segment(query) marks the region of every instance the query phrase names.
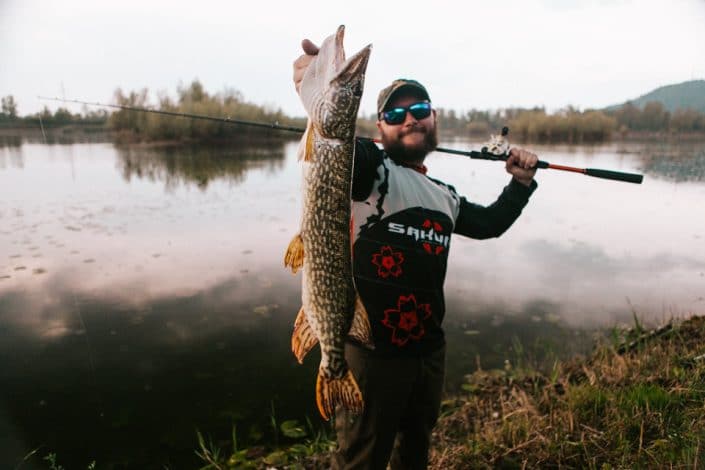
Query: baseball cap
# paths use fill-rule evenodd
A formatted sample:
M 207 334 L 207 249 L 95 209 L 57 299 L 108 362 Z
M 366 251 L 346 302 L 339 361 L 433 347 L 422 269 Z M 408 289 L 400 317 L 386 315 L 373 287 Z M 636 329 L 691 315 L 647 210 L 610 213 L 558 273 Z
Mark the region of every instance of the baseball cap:
M 378 114 L 384 110 L 387 104 L 396 93 L 401 90 L 406 89 L 410 92 L 417 94 L 423 99 L 430 101 L 429 95 L 425 87 L 415 80 L 401 78 L 393 81 L 392 84 L 380 91 L 377 102 L 377 110 Z

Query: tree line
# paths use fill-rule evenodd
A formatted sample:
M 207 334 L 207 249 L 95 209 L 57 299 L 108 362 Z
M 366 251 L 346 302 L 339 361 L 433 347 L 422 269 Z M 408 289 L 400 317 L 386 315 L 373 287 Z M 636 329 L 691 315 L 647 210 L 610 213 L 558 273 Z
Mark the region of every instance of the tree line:
M 649 102 L 642 108 L 630 103 L 611 110 L 580 110 L 571 106 L 549 114 L 544 107 L 502 109 L 493 111 L 472 109 L 464 112 L 442 108 L 437 109 L 442 135 L 482 137 L 495 133 L 505 125 L 510 127 L 513 139 L 522 141 L 582 143 L 607 141 L 615 136 L 624 137 L 632 133 L 705 133 L 705 114 L 691 109 L 679 109 L 670 113 L 660 102 Z M 72 125 L 102 126 L 115 132 L 119 140 L 135 141 L 177 140 L 202 141 L 259 136 L 278 137 L 268 129 L 245 128 L 229 123 L 198 120 L 121 110 L 111 112 L 84 108 L 82 113 L 72 113 L 63 106 L 52 112 L 46 107 L 40 112 L 23 117 L 18 117 L 16 100 L 11 95 L 1 98 L 0 127 L 58 127 Z M 303 127 L 306 118 L 288 117 L 280 109 L 248 103 L 239 91 L 232 89 L 210 95 L 200 82 L 196 80 L 187 85 L 178 87 L 175 100 L 163 92 L 157 95 L 156 110 L 203 115 Z M 136 91 L 125 92 L 118 88 L 114 94 L 114 103 L 123 106 L 150 108 L 148 88 Z M 376 135 L 375 114 L 358 118 L 358 132 L 362 135 Z
M 453 110 L 438 109 L 439 117 L 443 130 L 452 135 L 468 135 L 481 136 L 491 132 L 496 132 L 504 126 L 509 126 L 514 138 L 526 141 L 539 142 L 560 142 L 577 143 L 606 141 L 614 136 L 625 137 L 631 133 L 641 134 L 650 133 L 705 133 L 705 114 L 692 109 L 678 109 L 672 113 L 666 110 L 660 102 L 649 102 L 642 108 L 629 103 L 613 110 L 580 110 L 570 106 L 551 113 L 542 107 L 527 108 L 512 108 L 493 111 L 471 110 L 461 114 Z
M 122 135 L 140 140 L 183 140 L 196 141 L 265 136 L 276 139 L 277 134 L 268 129 L 246 127 L 231 123 L 192 119 L 148 113 L 133 112 L 126 110 L 120 110 L 111 114 L 108 120 L 108 126 Z M 304 127 L 306 122 L 304 118 L 293 118 L 285 115 L 282 110 L 246 102 L 240 92 L 230 89 L 214 94 L 207 93 L 199 81 L 194 81 L 187 86 L 178 86 L 176 100 L 163 93 L 158 95 L 158 105 L 152 109 L 163 111 L 194 114 L 217 117 L 227 117 L 240 120 Z M 114 92 L 114 102 L 119 105 L 132 107 L 149 108 L 148 89 L 126 93 L 119 89 Z

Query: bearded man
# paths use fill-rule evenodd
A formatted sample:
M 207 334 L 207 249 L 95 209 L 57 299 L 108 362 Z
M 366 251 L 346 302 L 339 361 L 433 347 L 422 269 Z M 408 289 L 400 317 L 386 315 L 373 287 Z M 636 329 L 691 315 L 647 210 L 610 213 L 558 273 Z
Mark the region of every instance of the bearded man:
M 338 446 L 333 455 L 332 467 L 340 469 L 365 468 L 422 469 L 427 467 L 431 432 L 439 413 L 444 380 L 445 342 L 442 324 L 445 308 L 443 291 L 451 234 L 455 233 L 476 239 L 498 237 L 508 229 L 519 216 L 537 185 L 534 178 L 538 156 L 523 149 L 511 148 L 505 167 L 512 179 L 494 203 L 485 207 L 468 201 L 451 186 L 428 176 L 424 158 L 437 146 L 437 116 L 425 87 L 415 80 L 398 79 L 379 93 L 377 104 L 379 130 L 383 149 L 379 149 L 371 140 L 360 139 L 356 142 L 352 195 L 353 270 L 356 287 L 370 320 L 374 349 L 369 349 L 349 338 L 344 355 L 365 399 L 364 413 L 355 415 L 342 408 L 336 409 L 335 424 Z M 294 82 L 297 89 L 307 66 L 319 50 L 311 41 L 304 40 L 302 44 L 305 53 L 294 62 Z

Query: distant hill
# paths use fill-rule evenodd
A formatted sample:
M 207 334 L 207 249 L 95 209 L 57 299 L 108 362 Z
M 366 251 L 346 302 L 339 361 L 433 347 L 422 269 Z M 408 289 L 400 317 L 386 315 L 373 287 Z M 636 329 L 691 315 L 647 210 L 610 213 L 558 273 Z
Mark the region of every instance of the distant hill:
M 632 104 L 641 108 L 647 103 L 653 101 L 661 102 L 668 111 L 672 112 L 679 108 L 690 108 L 705 114 L 705 80 L 692 80 L 686 82 L 660 87 L 635 99 L 629 100 Z M 605 107 L 607 111 L 615 110 L 627 103 Z

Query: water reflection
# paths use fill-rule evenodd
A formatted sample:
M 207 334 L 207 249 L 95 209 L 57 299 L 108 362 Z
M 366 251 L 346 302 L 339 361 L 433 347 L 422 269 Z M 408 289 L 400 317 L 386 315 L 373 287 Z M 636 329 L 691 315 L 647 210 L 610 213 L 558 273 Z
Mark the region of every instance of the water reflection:
M 469 299 L 465 296 L 451 295 L 447 304 L 448 316 L 444 321 L 448 350 L 446 389 L 452 392 L 459 390 L 465 375 L 479 368 L 491 369 L 504 367 L 508 362 L 512 367 L 525 366 L 540 368 L 552 364 L 556 359 L 584 353 L 592 347 L 595 334 L 594 325 L 579 329 L 569 326 L 565 321 L 564 305 L 546 298 L 531 300 L 515 306 L 510 306 L 502 300 L 490 301 L 486 299 Z
M 300 278 L 283 271 L 282 254 L 297 227 L 300 210 L 300 166 L 295 157 L 296 143 L 261 147 L 116 147 L 111 144 L 45 145 L 26 143 L 0 149 L 0 368 L 0 466 L 14 469 L 18 459 L 38 446 L 57 453 L 67 468 L 84 468 L 90 460 L 131 468 L 195 468 L 199 463 L 193 454 L 196 427 L 221 439 L 229 439 L 231 422 L 237 422 L 245 446 L 267 431 L 272 404 L 279 419 L 317 417 L 313 397 L 317 352 L 299 367 L 288 349 L 292 323 L 300 304 Z M 539 188 L 516 225 L 500 239 L 483 241 L 454 238 L 447 283 L 448 387 L 457 389 L 464 374 L 478 367 L 501 367 L 505 360 L 547 360 L 586 348 L 592 329 L 630 318 L 632 306 L 641 314 L 697 313 L 705 304 L 705 220 L 692 215 L 705 196 L 702 178 L 683 185 L 643 159 L 648 147 L 541 147 L 541 158 L 556 163 L 630 171 L 648 168 L 644 185 L 629 185 L 557 172 L 540 173 Z M 509 179 L 500 165 L 432 154 L 427 163 L 433 176 L 448 182 L 477 203 L 490 203 Z M 700 159 L 685 160 L 683 174 L 697 174 Z M 666 155 L 658 146 L 651 153 Z
M 130 299 L 130 293 L 98 292 L 79 294 L 71 286 L 61 282 L 61 273 L 40 298 L 24 290 L 10 291 L 0 295 L 0 320 L 6 340 L 0 343 L 0 404 L 7 416 L 0 415 L 0 428 L 13 429 L 14 453 L 0 455 L 0 464 L 9 463 L 40 445 L 58 452 L 62 462 L 70 468 L 82 468 L 94 458 L 103 466 L 115 465 L 126 468 L 197 468 L 199 463 L 193 453 L 196 427 L 223 438 L 229 437 L 231 423 L 237 423 L 242 445 L 257 444 L 257 434 L 271 439 L 268 421 L 273 408 L 279 420 L 310 418 L 319 425 L 313 392 L 319 357 L 316 349 L 301 367 L 290 352 L 289 340 L 300 297 L 298 280 L 287 274 L 273 276 L 267 286 L 251 276 L 237 277 L 192 295 L 156 298 L 136 303 Z M 587 337 L 582 331 L 578 339 L 553 313 L 556 306 L 539 302 L 527 304 L 521 311 L 509 315 L 502 305 L 490 306 L 451 302 L 450 311 L 465 313 L 447 319 L 449 350 L 449 387 L 456 390 L 466 373 L 480 364 L 486 368 L 503 366 L 504 361 L 540 361 L 582 349 Z
M 288 341 L 299 291 L 284 275 L 274 286 L 277 304 L 272 303 L 271 288 L 264 288 L 257 279 L 232 279 L 203 292 L 179 297 L 156 298 L 138 305 L 129 301 L 129 292 L 119 301 L 112 292 L 79 295 L 69 286 L 56 283 L 39 298 L 25 291 L 10 291 L 0 296 L 0 319 L 5 339 L 0 345 L 0 394 L 10 425 L 16 428 L 28 451 L 40 444 L 57 451 L 70 468 L 83 468 L 91 458 L 104 465 L 122 463 L 128 468 L 159 468 L 168 463 L 174 468 L 195 468 L 198 462 L 193 455 L 195 429 L 199 427 L 211 433 L 228 429 L 234 420 L 249 426 L 261 426 L 273 404 L 279 412 L 314 416 L 313 393 L 315 359 L 300 368 L 289 351 Z M 23 454 L 6 455 L 1 451 L 3 464 Z
M 680 148 L 676 150 L 667 148 L 650 154 L 644 158 L 644 171 L 648 174 L 656 175 L 676 182 L 695 181 L 705 181 L 705 144 L 696 147 L 685 149 Z
M 112 141 L 112 133 L 106 128 L 101 126 L 93 127 L 88 126 L 84 127 L 79 127 L 69 126 L 54 128 L 41 128 L 39 124 L 34 127 L 27 127 L 19 129 L 0 129 L 0 147 L 18 147 L 25 143 L 30 144 L 66 145 L 92 143 L 102 143 Z
M 17 135 L 5 135 L 0 132 L 0 147 L 19 147 L 22 143 L 22 138 Z
M 256 168 L 265 168 L 271 171 L 277 171 L 283 167 L 284 155 L 283 144 L 266 142 L 258 146 L 233 147 L 229 146 L 189 146 L 148 148 L 132 147 L 117 147 L 118 157 L 118 168 L 127 182 L 133 177 L 146 178 L 152 181 L 163 181 L 167 189 L 173 189 L 180 185 L 194 183 L 202 190 L 206 189 L 211 180 L 220 179 L 236 184 L 242 182 L 247 171 Z
M 24 167 L 24 158 L 23 153 L 19 145 L 17 146 L 0 146 L 0 169 L 4 169 L 8 167 L 20 168 L 20 169 Z
M 567 265 L 580 266 L 579 272 L 574 272 L 584 281 L 591 282 L 600 281 L 610 284 L 620 277 L 631 277 L 640 273 L 650 272 L 655 275 L 677 269 L 700 271 L 705 270 L 705 259 L 662 253 L 637 258 L 631 254 L 619 257 L 611 256 L 600 246 L 583 243 L 575 243 L 571 245 L 565 246 L 544 240 L 535 240 L 526 243 L 524 249 L 530 254 L 530 262 L 539 263 L 537 271 L 544 273 L 542 280 L 561 289 L 570 284 L 570 279 L 565 276 L 569 274 L 563 267 Z

